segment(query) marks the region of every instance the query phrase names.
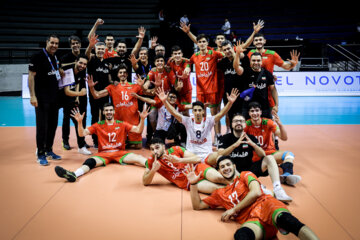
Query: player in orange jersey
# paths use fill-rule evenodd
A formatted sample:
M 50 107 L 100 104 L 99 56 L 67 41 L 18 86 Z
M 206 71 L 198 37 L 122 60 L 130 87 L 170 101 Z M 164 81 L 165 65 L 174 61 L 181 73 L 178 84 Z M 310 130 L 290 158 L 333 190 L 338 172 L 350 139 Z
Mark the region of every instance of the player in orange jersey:
M 140 115 L 141 120 L 137 127 L 126 122 L 119 121 L 114 119 L 115 111 L 114 106 L 109 103 L 106 103 L 103 108 L 103 113 L 105 116 L 105 120 L 94 124 L 84 130 L 82 123 L 85 113 L 81 114 L 78 109 L 74 109 L 71 116 L 77 120 L 78 124 L 78 134 L 82 137 L 93 134 L 97 134 L 99 144 L 98 149 L 98 153 L 86 160 L 81 167 L 74 172 L 69 171 L 59 166 L 55 166 L 55 171 L 58 176 L 66 179 L 70 182 L 75 182 L 77 178 L 88 172 L 95 167 L 105 166 L 111 162 L 118 162 L 121 164 L 137 164 L 135 165 L 145 166 L 146 158 L 140 155 L 125 151 L 125 144 L 126 136 L 129 132 L 138 133 L 138 134 L 142 132 L 144 127 L 144 120 L 148 114 L 148 108 L 143 110 Z
M 133 97 L 131 93 L 142 94 L 142 89 L 140 85 L 127 82 L 127 69 L 126 65 L 121 65 L 118 69 L 118 79 L 121 81 L 116 86 L 112 84 L 107 86 L 104 90 L 96 91 L 94 87 L 96 85 L 96 81 L 95 84 L 90 76 L 88 80 L 88 85 L 91 93 L 94 98 L 97 99 L 108 96 L 110 96 L 115 106 L 115 120 L 126 121 L 133 125 L 139 125 L 139 118 L 138 103 L 137 99 Z M 129 133 L 128 140 L 128 147 L 131 148 L 142 149 L 142 133 L 137 134 L 135 133 Z
M 293 153 L 289 151 L 277 151 L 274 144 L 272 135 L 274 134 L 282 140 L 287 141 L 287 133 L 284 126 L 282 124 L 278 115 L 273 110 L 273 114 L 275 122 L 270 119 L 265 118 L 261 117 L 262 112 L 260 104 L 256 102 L 251 102 L 249 105 L 249 114 L 251 119 L 246 122 L 245 132 L 252 135 L 256 137 L 260 145 L 264 150 L 267 155 L 272 155 L 283 170 L 283 174 L 280 177 L 280 181 L 289 185 L 294 185 L 301 180 L 301 176 L 293 175 L 293 162 L 295 158 Z M 254 161 L 258 161 L 258 158 L 253 158 Z
M 194 168 L 199 177 L 197 183 L 200 192 L 210 194 L 216 189 L 220 188 L 229 183 L 223 176 L 212 167 L 204 162 L 200 157 L 180 146 L 175 146 L 166 150 L 164 142 L 162 139 L 153 137 L 150 148 L 152 154 L 146 162 L 146 169 L 143 176 L 143 184 L 146 186 L 151 184 L 155 174 L 158 173 L 168 180 L 176 185 L 180 188 L 187 190 L 189 190 L 189 183 L 184 173 L 185 168 L 187 164 L 194 164 Z M 213 152 L 207 157 L 210 158 L 217 159 L 221 155 L 230 153 L 228 148 L 218 152 Z
M 247 171 L 240 173 L 236 171 L 236 165 L 226 156 L 218 158 L 217 167 L 220 174 L 232 183 L 223 188 L 215 190 L 211 195 L 203 199 L 200 198 L 199 191 L 199 180 L 201 176 L 190 166 L 184 172 L 190 185 L 190 193 L 193 209 L 198 210 L 221 207 L 226 209 L 220 219 L 225 222 L 233 219 L 242 225 L 234 235 L 235 240 L 273 239 L 279 230 L 282 234 L 294 233 L 300 239 L 318 239 L 314 232 L 290 213 L 286 205 L 269 195 L 264 194 L 260 187 L 260 183 L 256 176 L 252 173 Z

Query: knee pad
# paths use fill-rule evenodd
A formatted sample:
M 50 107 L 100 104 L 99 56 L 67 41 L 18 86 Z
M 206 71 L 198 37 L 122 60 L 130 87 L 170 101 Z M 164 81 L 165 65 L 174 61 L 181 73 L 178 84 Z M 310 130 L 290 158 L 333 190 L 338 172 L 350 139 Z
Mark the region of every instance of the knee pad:
M 92 169 L 96 166 L 96 160 L 93 158 L 88 158 L 88 160 L 87 158 L 83 164 L 84 165 L 88 166 L 91 170 Z
M 250 228 L 246 227 L 242 227 L 240 228 L 235 232 L 234 237 L 235 240 L 255 240 L 255 234 Z
M 302 223 L 295 217 L 291 214 L 287 212 L 283 212 L 281 213 L 280 213 L 276 220 L 276 223 L 278 227 L 286 231 L 286 232 L 290 232 L 298 236 L 300 229 L 305 225 Z
M 293 153 L 289 151 L 285 151 L 282 156 L 282 161 L 285 161 L 287 159 L 294 159 L 294 157 L 295 157 Z

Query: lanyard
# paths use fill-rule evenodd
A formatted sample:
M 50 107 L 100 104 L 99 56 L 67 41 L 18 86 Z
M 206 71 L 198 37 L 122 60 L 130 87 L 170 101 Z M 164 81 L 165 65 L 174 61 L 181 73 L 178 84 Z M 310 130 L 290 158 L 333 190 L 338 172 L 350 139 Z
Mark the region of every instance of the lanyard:
M 44 47 L 43 50 L 48 59 L 49 62 L 52 68 L 52 70 L 56 71 L 56 70 L 53 65 L 51 60 L 46 50 L 45 49 Z M 54 55 L 56 61 L 57 69 L 58 71 L 59 67 L 58 62 L 56 55 Z

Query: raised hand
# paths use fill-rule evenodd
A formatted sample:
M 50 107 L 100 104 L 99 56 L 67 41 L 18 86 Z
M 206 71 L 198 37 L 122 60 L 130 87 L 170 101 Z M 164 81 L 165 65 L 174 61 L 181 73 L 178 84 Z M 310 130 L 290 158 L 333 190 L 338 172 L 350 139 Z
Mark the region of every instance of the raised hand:
M 152 169 L 154 171 L 158 171 L 161 167 L 161 165 L 157 159 L 157 157 L 155 154 L 155 161 L 153 162 Z
M 89 40 L 89 45 L 92 47 L 90 48 L 94 48 L 94 47 L 99 40 L 98 39 L 98 35 L 94 34 L 92 35 L 91 36 Z
M 253 28 L 255 33 L 257 33 L 264 27 L 264 23 L 266 23 L 262 20 L 258 20 L 257 24 L 253 23 Z
M 153 82 L 156 87 L 160 87 L 161 86 L 163 87 L 162 73 L 159 73 L 154 75 L 155 79 L 155 81 Z
M 188 33 L 190 32 L 190 26 L 191 24 L 186 25 L 186 23 L 182 22 L 180 22 L 180 28 L 183 32 L 187 34 Z
M 234 103 L 235 102 L 237 98 L 240 94 L 239 90 L 237 88 L 233 88 L 231 92 L 231 93 L 230 97 L 228 93 L 226 93 L 228 101 L 232 103 Z
M 135 55 L 134 54 L 130 54 L 129 58 L 127 59 L 133 64 L 131 65 L 135 65 L 139 62 L 140 58 L 136 59 Z
M 240 54 L 238 53 L 242 53 L 247 50 L 245 49 L 247 48 L 243 48 L 244 43 L 239 40 L 239 42 L 238 40 L 235 46 L 236 48 L 236 53 Z
M 104 24 L 104 20 L 100 18 L 98 18 L 95 24 L 97 26 Z
M 275 112 L 273 108 L 272 112 L 273 120 L 279 125 L 281 125 L 280 117 L 278 115 L 276 111 Z
M 147 107 L 146 102 L 143 107 L 143 111 L 140 113 L 140 117 L 141 119 L 145 119 L 149 114 L 151 108 L 149 107 L 151 106 Z
M 141 86 L 143 86 L 146 80 L 146 78 L 140 78 L 142 77 L 138 74 L 136 75 L 137 77 L 135 81 L 137 82 L 135 83 Z
M 298 54 L 297 50 L 292 50 L 290 53 L 291 59 L 287 59 L 287 62 L 288 60 L 291 64 L 293 68 L 294 67 L 298 64 L 300 53 L 300 51 Z
M 187 164 L 183 172 L 183 173 L 187 178 L 190 184 L 195 184 L 199 181 L 201 173 L 202 173 L 202 171 L 198 174 L 200 175 L 196 175 L 195 171 L 194 166 L 193 164 Z
M 71 113 L 70 116 L 74 118 L 77 122 L 82 122 L 83 119 L 85 115 L 85 111 L 83 114 L 80 114 L 79 108 L 75 108 L 71 110 L 72 115 Z
M 151 38 L 151 49 L 155 48 L 158 44 L 157 43 L 158 38 L 159 37 L 155 36 Z
M 138 34 L 139 32 L 138 36 L 135 37 L 137 38 L 144 39 L 146 31 L 146 29 L 142 26 L 141 25 L 138 29 Z
M 168 97 L 168 93 L 165 93 L 164 89 L 162 88 L 164 87 L 158 87 L 156 90 L 156 94 L 162 102 L 166 101 L 167 97 Z
M 95 82 L 94 84 L 93 80 L 93 76 L 92 75 L 88 75 L 87 80 L 89 89 L 90 88 L 91 88 L 95 86 L 98 82 Z

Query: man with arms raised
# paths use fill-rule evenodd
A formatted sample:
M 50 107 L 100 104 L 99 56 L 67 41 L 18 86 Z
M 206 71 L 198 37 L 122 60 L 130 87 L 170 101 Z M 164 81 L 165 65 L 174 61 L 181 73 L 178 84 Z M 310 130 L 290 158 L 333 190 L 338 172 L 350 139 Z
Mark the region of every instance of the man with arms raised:
M 199 193 L 198 182 L 201 176 L 195 172 L 193 167 L 189 166 L 184 173 L 187 177 L 190 187 L 190 193 L 192 204 L 194 210 L 201 210 L 220 207 L 227 209 L 221 216 L 221 220 L 225 222 L 233 219 L 242 225 L 234 234 L 235 240 L 273 239 L 279 230 L 282 234 L 294 233 L 300 239 L 309 239 L 314 240 L 318 239 L 314 232 L 290 213 L 285 204 L 268 195 L 264 194 L 261 189 L 259 180 L 253 173 L 246 171 L 240 173 L 236 171 L 236 165 L 226 156 L 218 158 L 217 168 L 223 177 L 232 182 L 224 188 L 215 190 L 209 197 L 201 199 Z
M 70 182 L 75 182 L 77 178 L 85 174 L 95 167 L 104 166 L 111 162 L 118 162 L 121 164 L 136 164 L 141 166 L 145 166 L 146 158 L 140 155 L 125 151 L 125 140 L 126 136 L 129 132 L 140 133 L 143 131 L 144 124 L 144 120 L 148 114 L 148 110 L 144 109 L 140 115 L 141 119 L 140 123 L 136 126 L 131 125 L 131 124 L 114 119 L 115 109 L 109 102 L 103 106 L 103 113 L 105 116 L 105 120 L 96 123 L 85 129 L 82 127 L 82 121 L 85 113 L 81 114 L 77 109 L 73 109 L 72 116 L 78 121 L 78 135 L 84 137 L 93 134 L 98 135 L 99 143 L 98 153 L 86 160 L 81 167 L 74 172 L 69 171 L 59 166 L 55 166 L 55 171 L 58 176 L 66 179 Z

